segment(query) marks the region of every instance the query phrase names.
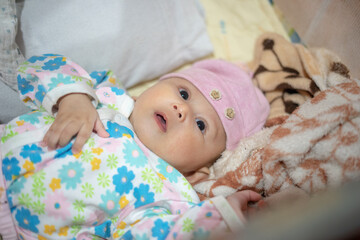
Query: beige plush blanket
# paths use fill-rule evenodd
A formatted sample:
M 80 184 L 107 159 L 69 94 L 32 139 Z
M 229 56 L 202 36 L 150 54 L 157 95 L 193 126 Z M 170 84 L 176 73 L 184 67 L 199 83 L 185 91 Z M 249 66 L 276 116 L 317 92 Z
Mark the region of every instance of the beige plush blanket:
M 254 59 L 251 65 L 254 70 L 254 83 L 263 90 L 271 105 L 271 112 L 264 129 L 258 133 L 240 142 L 236 150 L 224 152 L 221 158 L 217 160 L 211 168 L 207 180 L 198 183 L 193 186 L 201 198 L 212 197 L 218 195 L 228 195 L 238 190 L 251 189 L 268 196 L 285 189 L 290 186 L 301 188 L 309 194 L 332 187 L 338 186 L 345 182 L 360 178 L 360 81 L 352 79 L 346 67 L 336 55 L 324 49 L 309 49 L 301 45 L 290 43 L 278 34 L 266 33 L 256 41 Z

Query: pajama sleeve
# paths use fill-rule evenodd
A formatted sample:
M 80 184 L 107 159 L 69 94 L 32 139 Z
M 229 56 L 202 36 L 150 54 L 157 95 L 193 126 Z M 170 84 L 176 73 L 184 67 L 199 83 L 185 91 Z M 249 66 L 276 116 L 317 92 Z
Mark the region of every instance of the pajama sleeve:
M 33 56 L 19 66 L 17 79 L 18 81 L 18 88 L 21 99 L 24 103 L 32 109 L 43 108 L 52 115 L 53 111 L 53 108 L 61 97 L 71 93 L 82 93 L 86 94 L 91 98 L 94 105 L 96 107 L 98 103 L 98 99 L 94 90 L 100 86 L 116 86 L 115 79 L 111 77 L 111 72 L 94 72 L 89 75 L 84 69 L 64 56 L 48 54 L 47 55 L 37 56 Z
M 223 196 L 219 196 L 212 199 L 204 201 L 195 205 L 183 212 L 172 213 L 166 203 L 162 206 L 156 206 L 144 208 L 141 210 L 136 210 L 128 215 L 125 219 L 113 224 L 109 221 L 97 226 L 94 230 L 93 234 L 99 237 L 117 239 L 217 239 L 228 236 L 242 229 L 243 224 L 226 200 Z M 80 234 L 78 238 L 89 236 L 86 233 Z

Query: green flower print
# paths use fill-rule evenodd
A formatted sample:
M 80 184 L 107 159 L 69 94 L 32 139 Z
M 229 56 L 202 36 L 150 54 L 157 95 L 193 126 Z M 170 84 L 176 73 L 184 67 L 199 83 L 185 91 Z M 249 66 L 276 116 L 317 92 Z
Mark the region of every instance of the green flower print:
M 74 204 L 73 202 L 74 209 L 78 211 L 79 212 L 84 212 L 84 208 L 86 207 L 85 203 L 81 200 L 75 200 Z
M 45 174 L 44 170 L 39 170 L 41 171 L 36 172 L 33 176 L 34 181 L 37 182 L 42 182 L 45 178 L 46 172 Z
M 84 162 L 90 162 L 93 158 L 94 157 L 91 151 L 90 150 L 86 150 L 82 153 L 81 158 L 81 160 Z
M 163 190 L 163 185 L 164 185 L 163 181 L 159 178 L 154 178 L 154 182 L 153 180 L 152 185 L 156 193 L 161 193 Z
M 78 214 L 77 216 L 74 216 L 73 220 L 73 224 L 78 225 L 82 225 L 85 221 L 85 217 L 82 215 Z
M 18 135 L 18 132 L 13 132 L 11 125 L 7 126 L 5 126 L 4 132 L 8 132 L 7 133 L 5 136 L 1 137 L 1 142 L 3 143 L 7 141 L 8 139 L 17 135 Z
M 193 200 L 191 196 L 189 196 L 191 195 L 184 191 L 181 191 L 181 194 L 188 200 L 186 201 L 193 202 Z
M 37 201 L 32 203 L 32 207 L 35 213 L 36 213 L 40 215 L 40 214 L 44 214 L 45 212 L 45 204 L 43 203 L 39 200 Z
M 109 155 L 106 161 L 107 163 L 107 167 L 110 167 L 108 168 L 113 169 L 117 167 L 118 163 L 118 158 L 119 157 L 115 156 L 115 154 L 110 154 L 112 155 Z
M 40 181 L 35 181 L 33 185 L 32 186 L 32 191 L 34 195 L 34 196 L 39 197 L 37 198 L 44 197 L 45 195 L 45 193 L 44 193 L 46 189 L 44 186 L 44 183 Z
M 26 206 L 27 208 L 31 208 L 31 201 L 32 203 L 31 199 L 32 200 L 30 196 L 28 195 L 30 194 L 25 193 L 27 194 L 21 193 L 21 194 L 19 198 L 19 200 L 18 198 L 20 204 Z
M 155 176 L 154 172 L 150 169 L 149 168 L 145 168 L 145 169 L 146 170 L 142 171 L 142 175 L 141 176 L 143 181 L 148 183 L 152 182 Z
M 45 120 L 45 124 L 52 124 L 53 123 L 55 118 L 51 116 L 46 116 L 42 118 Z
M 104 173 L 100 173 L 98 176 L 97 180 L 99 185 L 100 186 L 104 188 L 109 187 L 111 182 L 109 175 L 108 175 Z
M 182 231 L 187 232 L 191 232 L 194 228 L 194 224 L 192 220 L 188 218 L 186 218 L 183 223 Z
M 89 147 L 94 147 L 95 145 L 95 139 L 93 138 L 89 138 L 86 143 L 86 145 L 87 143 Z
M 85 194 L 85 197 L 88 198 L 92 198 L 94 194 L 94 188 L 91 184 L 87 183 L 86 183 L 81 186 L 82 188 L 82 189 L 81 193 Z

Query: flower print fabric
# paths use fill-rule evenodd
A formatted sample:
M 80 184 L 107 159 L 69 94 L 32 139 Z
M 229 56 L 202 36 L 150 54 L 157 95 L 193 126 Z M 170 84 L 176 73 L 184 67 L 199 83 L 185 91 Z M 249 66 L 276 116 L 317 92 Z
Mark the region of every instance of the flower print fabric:
M 8 159 L 10 158 L 6 157 L 1 161 L 3 161 L 2 166 L 2 170 L 6 180 L 12 180 L 13 176 L 18 176 L 20 172 L 20 167 L 18 166 L 19 162 L 15 157 Z
M 21 97 L 25 104 L 32 108 L 31 112 L 15 119 L 7 124 L 2 132 L 0 146 L 3 154 L 2 169 L 7 188 L 7 194 L 13 219 L 21 237 L 26 239 L 30 236 L 34 239 L 65 239 L 86 238 L 141 239 L 162 239 L 169 238 L 188 239 L 200 237 L 210 237 L 218 231 L 226 231 L 229 227 L 216 204 L 214 199 L 199 203 L 198 197 L 183 175 L 144 146 L 140 144 L 127 117 L 132 112 L 133 101 L 116 83 L 110 71 L 96 72 L 89 75 L 82 68 L 63 56 L 55 55 L 46 55 L 31 58 L 19 68 L 19 86 Z M 50 151 L 39 143 L 54 119 L 52 108 L 58 98 L 70 93 L 79 91 L 87 94 L 92 98 L 106 129 L 110 133 L 110 138 L 101 138 L 95 134 L 91 136 L 79 154 L 72 154 L 71 150 L 72 142 L 62 148 Z
M 66 189 L 76 189 L 77 184 L 81 183 L 81 179 L 83 176 L 84 168 L 82 168 L 82 163 L 77 161 L 74 161 L 62 166 L 62 168 L 58 170 L 59 174 L 58 177 L 65 186 Z

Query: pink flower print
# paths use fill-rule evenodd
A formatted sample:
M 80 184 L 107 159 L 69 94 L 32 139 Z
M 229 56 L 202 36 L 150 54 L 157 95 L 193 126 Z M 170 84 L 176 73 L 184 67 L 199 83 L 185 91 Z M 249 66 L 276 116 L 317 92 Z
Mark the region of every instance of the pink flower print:
M 184 214 L 185 212 L 189 210 L 189 205 L 186 203 L 179 201 L 180 202 L 174 201 L 172 205 L 171 203 L 171 211 L 174 212 L 178 215 Z
M 70 71 L 74 72 L 72 71 L 76 70 L 77 74 L 73 74 L 71 75 L 76 75 L 81 76 L 88 79 L 92 79 L 91 78 L 86 70 L 84 69 L 80 66 L 74 62 L 68 60 L 68 64 L 66 66 L 68 65 L 72 67 L 71 68 L 75 69 Z M 63 67 L 65 67 L 64 65 Z
M 66 218 L 71 219 L 71 214 L 69 209 L 71 205 L 71 203 L 69 202 L 61 191 L 57 191 L 54 193 L 49 193 L 47 194 L 47 198 L 45 201 L 45 210 L 48 214 L 48 215 L 53 217 L 57 219 L 62 217 L 62 220 L 66 220 Z
M 45 78 L 45 77 L 50 75 L 53 74 L 51 71 L 43 71 L 38 69 L 30 68 L 28 69 L 27 69 L 26 73 L 27 73 L 31 75 L 32 79 L 37 79 L 35 78 L 41 79 Z
M 36 129 L 36 127 L 30 123 L 28 122 L 24 122 L 23 120 L 18 122 L 17 121 L 18 127 L 15 128 L 15 132 L 17 132 L 21 134 L 22 133 Z
M 79 74 L 76 68 L 72 65 L 67 64 L 67 65 L 62 66 L 61 71 L 62 69 L 62 73 L 64 73 L 68 75 L 72 75 L 79 76 Z
M 99 210 L 95 210 L 94 212 L 90 214 L 90 215 L 86 220 L 86 224 L 89 225 L 95 226 L 104 221 L 105 219 L 105 214 L 104 212 Z
M 90 234 L 86 232 L 82 232 L 84 233 L 81 233 L 75 237 L 78 239 L 87 240 L 91 240 L 95 238 L 93 236 L 89 236 Z
M 113 91 L 112 92 L 110 87 L 102 87 L 96 91 L 96 94 L 101 103 L 106 104 L 115 104 L 116 102 L 116 95 Z
M 180 194 L 177 189 L 173 187 L 171 183 L 168 181 L 163 181 L 164 186 L 163 187 L 163 196 L 167 199 L 181 200 L 182 199 Z
M 222 218 L 212 205 L 209 205 L 209 203 L 204 203 L 201 207 L 201 209 L 197 215 L 197 221 L 201 223 L 200 225 L 204 227 L 206 231 L 214 228 L 218 225 Z
M 24 100 L 25 99 L 29 99 L 27 101 L 31 99 L 34 99 L 35 97 L 35 92 L 33 91 L 31 92 L 29 92 L 23 95 Z
M 107 152 L 117 152 L 119 148 L 120 145 L 121 147 L 121 142 L 123 142 L 119 139 L 113 138 L 99 138 L 98 141 L 99 145 L 98 146 L 102 148 L 106 149 Z
M 152 228 L 154 224 L 153 220 L 148 219 L 147 221 L 139 221 L 141 222 L 137 223 L 136 228 L 137 229 L 140 231 L 147 230 Z M 146 211 L 148 211 L 147 209 Z

